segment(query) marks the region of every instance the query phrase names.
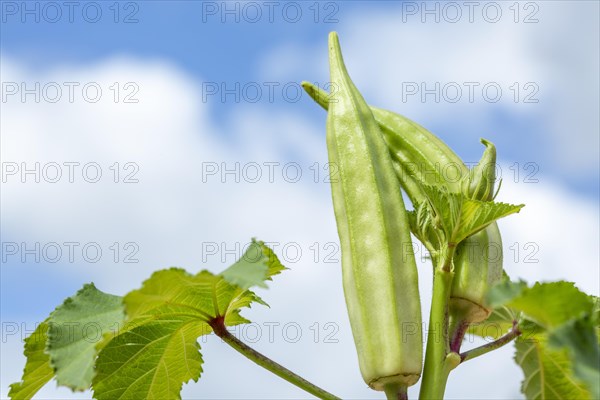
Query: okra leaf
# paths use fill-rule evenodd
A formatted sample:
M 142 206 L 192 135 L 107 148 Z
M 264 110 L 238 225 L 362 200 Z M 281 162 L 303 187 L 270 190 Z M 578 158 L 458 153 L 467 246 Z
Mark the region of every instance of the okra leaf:
M 238 261 L 221 273 L 221 274 L 227 281 L 244 289 L 254 286 L 266 288 L 265 280 L 272 280 L 271 277 L 286 269 L 279 261 L 274 254 L 265 244 L 252 239 L 251 244 Z
M 553 348 L 563 348 L 567 349 L 573 368 L 574 376 L 586 384 L 595 399 L 600 398 L 600 348 L 596 331 L 596 327 L 591 316 L 588 316 L 567 322 L 552 331 L 549 335 L 549 345 Z
M 512 329 L 515 323 L 521 338 L 526 339 L 545 333 L 546 329 L 533 321 L 524 317 L 521 313 L 506 307 L 501 307 L 493 310 L 487 320 L 479 323 L 471 324 L 468 329 L 467 333 L 484 338 L 490 338 L 495 340 L 506 334 Z
M 109 334 L 105 338 L 105 334 L 118 331 L 124 320 L 124 310 L 122 297 L 107 294 L 97 289 L 91 282 L 85 285 L 76 295 L 65 300 L 65 302 L 51 313 L 49 320 L 47 351 L 50 357 L 50 362 L 56 373 L 56 378 L 59 385 L 68 387 L 74 390 L 85 390 L 90 387 L 94 373 L 94 364 L 100 342 L 111 339 Z
M 183 383 L 192 379 L 197 382 L 202 371 L 202 359 L 197 338 L 210 332 L 208 325 L 200 323 L 197 318 L 186 316 L 177 316 L 173 314 L 159 315 L 145 321 L 138 326 L 128 327 L 126 331 L 109 342 L 105 348 L 101 351 L 97 361 L 97 374 L 93 382 L 94 397 L 98 399 L 178 399 Z
M 427 203 L 430 210 L 430 222 L 433 228 L 441 230 L 445 235 L 447 239 L 450 239 L 452 233 L 456 228 L 460 220 L 462 205 L 465 199 L 462 194 L 451 192 L 444 186 L 431 185 L 427 184 L 422 184 L 422 188 L 428 200 Z
M 530 288 L 522 282 L 504 282 L 493 287 L 488 294 L 488 302 L 494 306 L 505 305 L 523 314 L 525 318 L 534 322 L 543 328 L 543 333 L 533 337 L 532 342 L 538 340 L 541 344 L 538 350 L 544 352 L 540 357 L 547 356 L 551 362 L 559 352 L 561 363 L 554 362 L 564 366 L 560 372 L 572 381 L 588 390 L 594 398 L 600 398 L 600 352 L 599 339 L 596 331 L 598 323 L 595 299 L 582 292 L 569 282 L 560 281 L 548 283 L 537 283 Z M 549 374 L 545 379 L 553 389 L 557 385 L 564 386 L 564 377 Z M 556 394 L 549 394 L 553 398 L 557 398 Z M 524 383 L 524 393 L 528 394 Z M 583 398 L 568 396 L 564 398 Z
M 488 201 L 468 200 L 467 199 L 462 202 L 462 206 L 460 212 L 460 219 L 452 236 L 452 242 L 459 243 L 466 238 L 483 229 L 493 222 L 499 219 L 518 212 L 525 206 L 523 204 L 515 205 Z
M 27 361 L 22 381 L 11 386 L 11 398 L 31 397 L 49 380 L 55 375 L 59 386 L 66 386 L 74 390 L 86 390 L 91 386 L 94 370 L 94 364 L 100 344 L 108 340 L 110 335 L 105 336 L 108 332 L 117 330 L 124 319 L 124 309 L 121 297 L 107 294 L 100 291 L 92 284 L 86 284 L 83 288 L 54 310 L 46 321 L 38 327 L 31 336 L 26 339 L 25 350 Z
M 124 297 L 127 321 L 124 331 L 113 339 L 100 351 L 96 364 L 97 374 L 93 383 L 94 397 L 98 399 L 131 398 L 150 399 L 166 399 L 179 398 L 183 383 L 200 378 L 203 362 L 197 338 L 212 332 L 215 323 L 231 326 L 250 322 L 239 314 L 242 309 L 255 303 L 266 304 L 254 293 L 246 287 L 264 285 L 264 281 L 284 269 L 272 251 L 261 242 L 252 241 L 253 251 L 259 249 L 262 255 L 239 261 L 231 267 L 226 274 L 217 275 L 205 270 L 193 275 L 178 267 L 155 272 L 139 289 L 131 292 Z M 251 270 L 246 274 L 244 268 Z M 258 282 L 259 271 L 262 276 Z M 230 281 L 239 282 L 241 286 Z
M 415 211 L 411 217 L 411 228 L 415 234 L 423 243 L 432 245 L 434 251 L 438 250 L 443 246 L 450 243 L 457 245 L 465 239 L 483 229 L 496 220 L 514 213 L 518 213 L 524 205 L 514 205 L 489 201 L 481 201 L 468 199 L 463 193 L 450 192 L 447 187 L 440 185 L 434 185 L 422 184 L 421 186 L 427 200 L 415 206 Z
M 490 338 L 497 339 L 511 330 L 514 322 L 517 318 L 512 310 L 507 307 L 502 306 L 493 310 L 489 317 L 484 321 L 470 325 L 467 332 L 473 335 L 479 336 L 483 338 Z
M 556 327 L 574 318 L 578 318 L 584 314 L 591 314 L 594 306 L 593 299 L 575 287 L 573 283 L 563 281 L 547 283 L 537 283 L 530 288 L 522 282 L 503 282 L 491 288 L 487 295 L 488 302 L 493 308 L 505 305 L 515 310 L 523 312 L 526 316 L 547 329 Z
M 22 378 L 20 382 L 11 384 L 8 395 L 12 400 L 30 399 L 49 381 L 53 378 L 54 372 L 50 364 L 49 356 L 45 353 L 45 349 L 47 340 L 48 320 L 38 325 L 38 326 L 30 336 L 25 339 L 25 345 L 24 354 L 27 359 Z
M 592 399 L 591 393 L 586 388 L 573 374 L 573 366 L 566 349 L 555 349 L 549 348 L 545 335 L 540 335 L 534 338 L 526 339 L 518 339 L 515 344 L 516 350 L 515 361 L 522 369 L 524 374 L 521 389 L 528 400 L 565 399 Z
M 411 231 L 421 243 L 423 243 L 433 257 L 437 254 L 437 252 L 441 247 L 444 241 L 443 232 L 436 230 L 431 222 L 431 216 L 429 212 L 429 206 L 425 203 L 416 204 L 416 209 L 407 213 L 409 223 Z

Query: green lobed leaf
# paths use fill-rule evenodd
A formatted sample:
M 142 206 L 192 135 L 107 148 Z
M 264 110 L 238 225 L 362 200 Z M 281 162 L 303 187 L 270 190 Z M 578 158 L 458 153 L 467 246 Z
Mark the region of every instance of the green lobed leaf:
M 429 206 L 425 203 L 416 204 L 416 209 L 412 211 L 408 211 L 407 215 L 411 231 L 417 238 L 427 249 L 430 253 L 433 259 L 435 259 L 444 241 L 443 235 L 439 230 L 435 230 L 432 223 L 430 222 L 431 218 L 429 211 Z
M 266 261 L 268 266 L 267 280 L 272 280 L 272 277 L 279 274 L 283 271 L 288 269 L 281 263 L 275 253 L 262 241 L 257 241 L 253 238 L 253 242 L 255 242 L 259 245 L 265 256 Z
M 517 346 L 517 361 L 523 368 L 526 378 L 523 385 L 523 392 L 530 398 L 600 398 L 600 348 L 596 331 L 597 324 L 595 299 L 576 288 L 573 283 L 561 281 L 548 283 L 537 283 L 530 288 L 523 282 L 505 282 L 492 288 L 488 295 L 488 300 L 495 306 L 505 305 L 524 314 L 519 323 L 519 329 L 525 329 L 529 326 L 539 326 L 539 332 L 533 336 L 531 340 L 520 340 Z M 538 355 L 538 360 L 534 369 L 531 361 L 527 364 L 519 358 L 519 348 L 523 349 L 528 342 L 527 350 Z M 542 376 L 534 379 L 534 373 Z M 528 354 L 522 354 L 521 358 L 525 358 Z M 532 379 L 535 384 L 529 384 Z M 588 394 L 578 393 L 582 391 Z
M 503 203 L 487 201 L 471 200 L 464 200 L 462 204 L 459 223 L 452 236 L 454 242 L 459 243 L 467 237 L 483 229 L 493 222 L 499 219 L 518 212 L 525 206 L 523 205 L 514 205 Z
M 429 220 L 432 228 L 441 230 L 450 241 L 451 234 L 459 223 L 462 205 L 464 200 L 464 196 L 458 193 L 451 192 L 444 186 L 440 186 L 423 184 L 422 187 L 427 198 L 431 216 Z
M 249 322 L 239 315 L 239 308 L 250 305 L 257 297 L 251 292 L 229 283 L 223 278 L 205 270 L 194 276 L 181 269 L 172 268 L 156 272 L 143 285 L 141 289 L 132 292 L 125 296 L 125 305 L 130 321 L 125 332 L 114 339 L 100 352 L 97 363 L 97 376 L 93 383 L 95 397 L 99 399 L 119 399 L 152 398 L 170 399 L 178 398 L 183 383 L 200 378 L 202 360 L 197 342 L 198 337 L 212 332 L 209 323 L 219 317 L 223 317 L 227 325 Z M 182 371 L 181 365 L 192 366 Z
M 46 350 L 50 357 L 50 362 L 55 371 L 58 384 L 69 387 L 74 390 L 85 390 L 90 387 L 94 373 L 94 363 L 98 352 L 97 347 L 98 343 L 105 340 L 105 334 L 118 331 L 124 320 L 123 297 L 107 294 L 97 289 L 92 282 L 86 285 L 74 296 L 69 298 L 52 312 L 49 318 L 48 340 Z
M 559 400 L 563 399 L 567 400 L 578 399 L 584 400 L 592 398 L 588 390 L 572 375 L 572 364 L 565 349 L 557 350 L 549 348 L 547 341 L 543 334 L 534 339 L 522 340 L 516 340 L 516 349 L 515 360 L 522 368 L 524 375 L 521 389 L 528 400 L 544 400 L 548 399 Z
M 596 331 L 596 327 L 591 316 L 581 318 L 570 321 L 560 326 L 552 331 L 549 336 L 549 345 L 554 348 L 566 348 L 569 354 L 573 368 L 574 375 L 581 381 L 585 383 L 595 399 L 600 399 L 600 348 Z
M 271 250 L 262 242 L 252 241 L 253 252 L 260 249 L 262 255 L 241 260 L 228 269 L 229 273 L 217 275 L 205 270 L 193 275 L 180 268 L 173 268 L 155 272 L 140 288 L 127 294 L 124 299 L 128 322 L 124 331 L 113 339 L 101 350 L 96 363 L 97 373 L 93 383 L 94 395 L 96 399 L 178 399 L 183 382 L 199 379 L 202 372 L 202 360 L 197 338 L 212 332 L 212 324 L 218 322 L 230 326 L 250 322 L 240 315 L 240 310 L 255 302 L 266 304 L 254 293 L 246 288 L 250 286 L 262 286 L 264 282 L 285 269 Z M 263 275 L 259 283 L 257 271 Z M 243 268 L 250 270 L 247 274 Z
M 32 334 L 25 339 L 25 345 L 24 354 L 27 359 L 22 378 L 20 382 L 11 384 L 8 396 L 13 400 L 30 399 L 54 376 L 54 372 L 50 364 L 49 356 L 45 353 L 48 325 L 46 320 L 38 326 Z
M 521 280 L 517 282 L 512 281 L 508 280 L 503 280 L 503 281 L 491 287 L 486 296 L 488 304 L 492 307 L 501 307 L 509 303 L 513 299 L 517 297 L 523 293 L 523 291 L 527 289 L 527 283 Z
M 254 286 L 266 288 L 265 280 L 271 280 L 271 276 L 278 274 L 285 269 L 271 250 L 262 242 L 252 239 L 252 242 L 244 254 L 238 261 L 221 273 L 221 274 L 227 281 L 244 289 Z
M 518 328 L 521 333 L 521 338 L 524 339 L 536 338 L 540 335 L 545 334 L 548 332 L 546 329 L 537 323 L 527 318 L 521 313 L 520 314 L 518 322 Z
M 561 281 L 548 283 L 537 283 L 529 289 L 524 282 L 505 282 L 491 288 L 488 294 L 488 302 L 493 308 L 505 305 L 511 308 L 522 312 L 529 318 L 546 328 L 556 327 L 574 318 L 578 318 L 584 314 L 591 313 L 594 306 L 593 300 L 587 295 L 575 287 L 573 283 Z
M 422 189 L 427 201 L 415 205 L 415 210 L 409 217 L 409 221 L 412 231 L 422 242 L 431 247 L 430 251 L 436 251 L 446 244 L 452 244 L 457 245 L 468 237 L 478 232 L 497 220 L 514 213 L 518 213 L 524 205 L 513 205 L 488 201 L 471 200 L 467 198 L 465 194 L 461 193 L 450 192 L 445 186 L 422 184 Z
M 525 339 L 534 338 L 541 334 L 546 333 L 545 329 L 533 321 L 526 318 L 520 313 L 507 307 L 502 306 L 493 310 L 487 320 L 469 326 L 467 333 L 484 338 L 490 338 L 495 340 L 508 333 L 513 327 L 513 323 L 516 322 L 516 326 L 520 333 L 520 338 Z
M 101 400 L 128 399 L 134 400 L 145 399 L 179 399 L 182 384 L 192 379 L 197 382 L 202 371 L 202 358 L 197 338 L 210 332 L 208 325 L 204 325 L 191 316 L 176 316 L 172 315 L 157 316 L 141 325 L 130 328 L 110 341 L 100 353 L 97 363 L 97 374 L 93 383 L 94 397 Z
M 141 289 L 133 291 L 126 295 L 124 299 L 128 319 L 133 322 L 142 322 L 157 315 L 174 314 L 191 315 L 199 320 L 207 323 L 218 317 L 224 317 L 227 325 L 231 325 L 228 319 L 233 315 L 239 313 L 241 308 L 249 306 L 254 302 L 265 304 L 253 291 L 246 290 L 230 283 L 223 277 L 204 270 L 195 275 L 190 274 L 181 268 L 172 268 L 156 272 L 147 280 L 143 284 Z

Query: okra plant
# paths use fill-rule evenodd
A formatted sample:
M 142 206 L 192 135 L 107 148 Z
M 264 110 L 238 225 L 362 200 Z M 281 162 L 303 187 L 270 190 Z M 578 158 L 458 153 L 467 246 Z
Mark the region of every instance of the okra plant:
M 471 169 L 440 139 L 410 119 L 393 112 L 369 106 L 351 80 L 345 66 L 336 32 L 329 36 L 331 94 L 305 81 L 304 90 L 327 111 L 326 138 L 329 160 L 340 172 L 331 185 L 336 223 L 342 250 L 342 280 L 348 315 L 356 347 L 357 364 L 366 385 L 376 391 L 383 391 L 388 399 L 407 399 L 407 388 L 422 379 L 419 399 L 442 399 L 450 373 L 464 363 L 514 341 L 516 350 L 515 359 L 525 374 L 521 389 L 527 399 L 600 399 L 600 299 L 586 294 L 567 281 L 528 284 L 510 281 L 502 267 L 502 253 L 490 256 L 489 249 L 502 250 L 502 239 L 495 220 L 519 212 L 523 206 L 493 202 L 499 188 L 495 188 L 496 147 L 482 138 L 485 149 L 478 165 Z M 106 294 L 90 283 L 55 309 L 25 341 L 26 364 L 21 382 L 12 384 L 9 396 L 13 399 L 29 399 L 51 379 L 77 392 L 91 388 L 96 399 L 179 399 L 183 383 L 201 378 L 203 360 L 197 338 L 213 333 L 248 359 L 320 399 L 338 398 L 249 347 L 229 332 L 228 327 L 251 322 L 241 315 L 241 310 L 256 303 L 267 304 L 253 291 L 286 269 L 264 243 L 255 239 L 239 261 L 217 275 L 205 270 L 192 275 L 179 267 L 157 271 L 137 289 L 122 297 Z M 426 346 L 423 342 L 418 273 L 411 241 L 411 233 L 429 250 L 434 278 Z M 488 338 L 486 345 L 466 350 L 462 348 L 465 334 Z M 83 322 L 93 322 L 103 331 L 99 341 L 89 341 Z M 439 166 L 452 166 L 460 179 L 449 179 Z M 403 200 L 403 191 L 413 205 L 409 212 Z M 410 324 L 411 335 L 402 334 Z

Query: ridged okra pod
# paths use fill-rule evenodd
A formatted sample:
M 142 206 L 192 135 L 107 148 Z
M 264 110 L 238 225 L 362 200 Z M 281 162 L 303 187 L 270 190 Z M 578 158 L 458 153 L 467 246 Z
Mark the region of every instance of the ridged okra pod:
M 503 270 L 502 266 L 503 258 L 501 236 L 497 224 L 493 223 L 483 230 L 467 238 L 457 247 L 454 257 L 454 265 L 455 275 L 453 281 L 449 306 L 451 316 L 459 323 L 467 324 L 481 322 L 488 318 L 492 310 L 487 304 L 485 298 L 488 289 L 502 280 Z
M 459 245 L 455 253 L 454 264 L 456 272 L 451 293 L 450 306 L 451 314 L 457 323 L 467 324 L 480 322 L 487 319 L 492 310 L 486 303 L 485 298 L 488 288 L 501 281 L 503 273 L 503 257 L 501 236 L 497 224 L 493 223 L 483 230 L 469 237 Z M 482 138 L 481 142 L 486 146 L 482 157 L 477 166 L 471 169 L 468 176 L 462 182 L 462 191 L 468 198 L 485 201 L 491 201 L 494 196 L 494 188 L 496 176 L 496 150 L 494 144 Z
M 417 271 L 410 236 L 410 230 L 405 208 L 387 147 L 371 111 L 349 77 L 343 61 L 337 34 L 332 32 L 329 37 L 329 56 L 331 80 L 339 87 L 328 113 L 326 137 L 329 161 L 338 167 L 340 174 L 331 183 L 334 208 L 342 252 L 342 271 L 345 298 L 362 376 L 366 383 L 375 390 L 383 390 L 390 386 L 410 386 L 419 379 L 422 367 L 422 350 L 421 315 Z
M 393 161 L 395 171 L 400 184 L 414 204 L 426 201 L 420 184 L 444 185 L 452 192 L 462 192 L 469 198 L 487 201 L 493 197 L 493 188 L 495 177 L 495 164 L 496 156 L 495 147 L 489 141 L 481 140 L 486 148 L 479 164 L 470 171 L 464 163 L 446 144 L 433 134 L 415 122 L 403 116 L 381 108 L 370 107 L 382 133 Z M 502 244 L 498 225 L 494 222 L 482 231 L 467 238 L 457 247 L 454 258 L 454 277 L 450 303 L 450 314 L 463 323 L 479 322 L 486 319 L 492 310 L 485 304 L 484 298 L 488 288 L 499 282 L 502 276 Z M 304 89 L 316 102 L 326 109 L 330 107 L 331 95 L 308 82 L 302 82 Z M 339 88 L 332 81 L 334 94 Z

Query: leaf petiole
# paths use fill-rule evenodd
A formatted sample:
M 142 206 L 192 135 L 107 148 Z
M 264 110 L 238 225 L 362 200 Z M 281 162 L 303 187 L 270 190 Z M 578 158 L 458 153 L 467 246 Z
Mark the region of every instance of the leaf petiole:
M 320 388 L 313 384 L 279 364 L 270 359 L 247 345 L 231 334 L 226 328 L 221 318 L 217 318 L 209 323 L 216 335 L 220 337 L 223 341 L 250 360 L 269 371 L 287 381 L 313 395 L 320 399 L 327 400 L 341 400 L 338 397 Z
M 504 346 L 509 343 L 516 338 L 521 335 L 522 332 L 520 331 L 515 323 L 510 331 L 496 340 L 479 347 L 466 351 L 460 354 L 461 363 L 485 354 L 492 351 Z

